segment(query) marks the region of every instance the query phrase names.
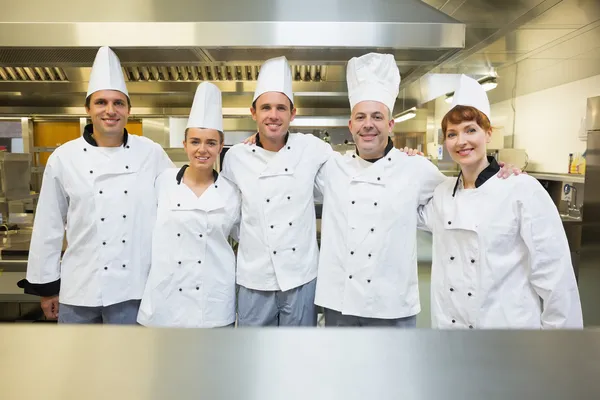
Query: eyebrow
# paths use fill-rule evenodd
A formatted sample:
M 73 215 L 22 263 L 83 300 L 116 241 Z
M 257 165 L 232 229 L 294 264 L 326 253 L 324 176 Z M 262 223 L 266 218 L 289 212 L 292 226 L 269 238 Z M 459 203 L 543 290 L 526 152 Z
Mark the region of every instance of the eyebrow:
M 94 103 L 101 101 L 106 101 L 104 102 L 111 101 L 111 100 L 104 98 L 96 98 L 94 101 Z M 113 102 L 125 102 L 125 100 L 121 99 L 114 99 Z
M 282 104 L 277 104 L 273 105 L 268 103 L 266 104 L 262 104 L 260 108 L 271 107 L 271 106 L 276 107 L 281 107 L 288 108 L 288 106 L 284 104 L 280 103 Z

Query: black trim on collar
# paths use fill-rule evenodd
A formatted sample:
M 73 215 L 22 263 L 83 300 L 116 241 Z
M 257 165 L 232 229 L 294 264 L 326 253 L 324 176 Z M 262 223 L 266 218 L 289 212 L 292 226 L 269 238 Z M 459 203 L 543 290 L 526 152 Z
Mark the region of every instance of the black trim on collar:
M 96 141 L 93 136 L 93 124 L 89 124 L 84 127 L 83 137 L 87 143 L 95 147 L 99 147 Z M 124 128 L 123 142 L 122 146 L 126 146 L 128 141 L 128 135 L 129 135 L 126 129 Z
M 475 182 L 475 187 L 478 188 L 484 184 L 488 180 L 495 175 L 500 171 L 500 167 L 496 160 L 492 155 L 487 157 L 489 164 L 478 176 Z M 454 197 L 458 188 L 459 183 L 462 176 L 462 170 L 458 175 L 456 183 L 454 187 L 452 196 Z
M 264 148 L 261 142 L 260 141 L 259 133 L 257 133 L 256 136 L 256 143 L 255 141 L 256 146 L 263 148 Z M 287 144 L 289 137 L 290 134 L 289 131 L 288 131 L 285 136 L 284 141 L 284 145 Z
M 181 184 L 185 171 L 189 166 L 189 165 L 185 164 L 187 165 L 183 165 L 181 169 L 178 172 L 176 176 L 176 180 L 178 185 Z M 216 183 L 219 175 L 217 171 L 213 169 L 213 183 Z
M 384 155 L 381 157 L 373 159 L 364 159 L 365 161 L 373 163 L 385 157 L 394 146 L 393 142 L 389 136 L 388 138 L 388 142 L 386 146 L 384 151 Z M 357 147 L 355 147 L 356 153 L 356 155 L 360 156 L 359 152 Z

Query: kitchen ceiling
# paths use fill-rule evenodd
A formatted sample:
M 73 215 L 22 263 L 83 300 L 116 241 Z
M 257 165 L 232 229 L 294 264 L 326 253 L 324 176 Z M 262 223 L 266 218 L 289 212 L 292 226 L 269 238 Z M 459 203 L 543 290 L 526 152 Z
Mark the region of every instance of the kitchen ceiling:
M 300 115 L 346 115 L 348 110 L 344 67 L 350 58 L 372 51 L 394 53 L 402 76 L 401 91 L 394 113 L 428 102 L 430 74 L 466 73 L 479 77 L 506 68 L 565 36 L 577 32 L 586 23 L 580 18 L 564 23 L 543 17 L 564 4 L 588 6 L 586 16 L 594 15 L 596 0 L 572 0 L 441 0 L 371 1 L 368 6 L 357 0 L 282 2 L 263 0 L 256 2 L 221 0 L 216 8 L 215 2 L 175 0 L 168 2 L 134 0 L 120 3 L 117 13 L 90 12 L 87 3 L 71 0 L 61 2 L 61 7 L 43 0 L 32 0 L 5 7 L 0 15 L 0 115 L 81 115 L 91 66 L 98 46 L 110 45 L 120 57 L 127 78 L 135 115 L 184 115 L 188 113 L 196 86 L 202 80 L 214 81 L 221 89 L 226 116 L 247 116 L 260 64 L 270 57 L 285 55 L 293 67 L 294 87 Z M 542 37 L 540 30 L 550 35 Z

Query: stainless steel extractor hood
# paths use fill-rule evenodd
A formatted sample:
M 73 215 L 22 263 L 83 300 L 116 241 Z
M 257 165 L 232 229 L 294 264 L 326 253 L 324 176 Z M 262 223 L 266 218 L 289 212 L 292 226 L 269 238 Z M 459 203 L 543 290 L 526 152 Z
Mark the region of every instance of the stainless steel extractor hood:
M 348 111 L 344 66 L 350 58 L 372 51 L 393 53 L 398 63 L 404 85 L 412 82 L 462 49 L 465 43 L 465 25 L 419 0 L 375 0 L 367 2 L 359 0 L 307 0 L 300 2 L 268 0 L 222 0 L 217 2 L 206 0 L 131 0 L 109 8 L 74 0 L 55 2 L 28 0 L 4 8 L 0 14 L 0 101 L 0 114 L 38 112 L 75 114 L 84 112 L 81 106 L 95 52 L 99 46 L 110 45 L 122 60 L 135 113 L 142 115 L 184 115 L 189 109 L 196 85 L 203 80 L 214 81 L 223 91 L 224 106 L 228 115 L 247 115 L 260 64 L 268 58 L 283 55 L 289 59 L 294 72 L 294 87 L 301 115 L 337 115 Z M 398 101 L 397 112 L 414 104 Z

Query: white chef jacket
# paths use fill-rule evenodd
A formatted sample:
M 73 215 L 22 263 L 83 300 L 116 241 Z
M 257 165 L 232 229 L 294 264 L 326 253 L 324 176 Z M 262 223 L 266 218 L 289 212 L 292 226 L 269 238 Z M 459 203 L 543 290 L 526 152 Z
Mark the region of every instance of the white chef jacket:
M 393 147 L 385 156 L 367 168 L 363 167 L 358 156 L 353 152 L 333 157 L 325 164 L 317 178 L 317 183 L 324 196 L 320 252 L 315 304 L 349 315 L 372 318 L 393 319 L 416 315 L 420 310 L 417 271 L 417 251 L 416 246 L 417 212 L 419 205 L 426 204 L 433 194 L 434 188 L 446 179 L 434 165 L 423 157 L 411 157 Z
M 433 254 L 431 280 L 432 328 L 510 329 L 581 328 L 583 323 L 580 301 L 568 244 L 559 214 L 549 195 L 537 180 L 527 175 L 514 176 L 504 180 L 491 173 L 485 183 L 475 189 L 464 190 L 455 177 L 437 187 L 431 202 L 421 209 L 419 221 L 433 233 Z
M 228 239 L 235 224 L 239 223 L 241 196 L 237 188 L 224 177 L 215 175 L 215 181 L 199 198 L 181 179 L 187 166 L 181 169 L 169 169 L 159 176 L 156 182 L 158 205 L 157 219 L 153 234 L 152 253 L 152 265 L 137 319 L 140 324 L 148 326 L 209 328 L 229 325 L 235 321 L 235 256 Z
M 156 213 L 156 201 L 153 190 L 156 177 L 165 169 L 173 165 L 163 149 L 156 143 L 146 138 L 125 133 L 126 142 L 116 151 L 105 152 L 94 144 L 89 125 L 83 137 L 67 142 L 55 150 L 49 158 L 44 173 L 34 224 L 30 247 L 26 279 L 33 284 L 46 284 L 60 280 L 60 290 L 59 301 L 64 304 L 79 306 L 106 306 L 134 299 L 141 299 L 150 264 L 151 235 Z M 61 254 L 65 225 L 68 245 L 61 262 Z
M 300 286 L 316 278 L 317 272 L 318 253 L 314 199 L 313 193 L 315 177 L 319 169 L 333 152 L 329 145 L 311 134 L 289 134 L 286 144 L 274 157 L 269 157 L 264 149 L 257 145 L 238 144 L 232 147 L 225 156 L 222 174 L 237 185 L 242 195 L 242 214 L 237 264 L 237 284 L 250 289 L 266 291 L 279 290 L 286 291 Z

